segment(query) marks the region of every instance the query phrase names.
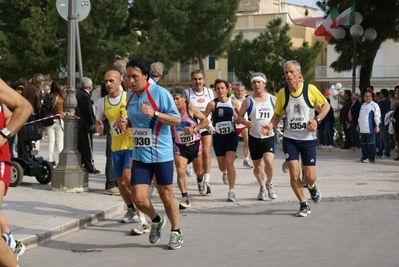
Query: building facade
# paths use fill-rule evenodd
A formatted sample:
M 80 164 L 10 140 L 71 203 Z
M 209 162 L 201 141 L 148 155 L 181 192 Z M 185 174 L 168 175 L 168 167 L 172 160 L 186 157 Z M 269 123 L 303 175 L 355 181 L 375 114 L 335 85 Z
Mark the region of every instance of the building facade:
M 318 9 L 310 7 L 284 3 L 280 0 L 273 1 L 267 0 L 242 0 L 238 10 L 236 27 L 233 31 L 232 38 L 242 32 L 246 39 L 251 40 L 259 36 L 260 33 L 265 31 L 268 22 L 277 18 L 281 18 L 283 22 L 290 25 L 290 29 L 289 33 L 292 39 L 293 47 L 300 47 L 304 41 L 308 42 L 311 47 L 319 38 L 313 35 L 315 29 L 316 23 L 323 20 L 321 17 L 311 20 L 311 24 L 303 17 L 310 18 L 317 17 Z M 228 58 L 217 58 L 209 54 L 207 58 L 203 59 L 207 85 L 211 84 L 218 78 L 227 80 L 230 82 L 238 82 L 234 74 L 234 67 L 229 64 Z M 166 76 L 163 78 L 163 82 L 174 84 L 186 84 L 190 82 L 190 72 L 199 68 L 199 64 L 186 64 L 176 63 Z M 317 59 L 317 65 L 325 65 L 325 55 L 322 53 Z

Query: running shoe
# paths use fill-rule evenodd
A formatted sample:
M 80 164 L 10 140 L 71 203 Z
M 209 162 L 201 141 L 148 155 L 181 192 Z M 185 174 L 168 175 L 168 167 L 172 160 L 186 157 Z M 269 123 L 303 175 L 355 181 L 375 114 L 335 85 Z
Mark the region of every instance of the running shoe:
M 266 188 L 268 192 L 269 199 L 275 199 L 277 198 L 277 194 L 274 188 L 274 185 L 270 183 L 271 184 L 267 183 L 266 184 Z
M 203 181 L 199 181 L 198 177 L 197 180 L 198 190 L 201 195 L 206 195 L 207 193 L 207 187 L 204 181 L 204 179 L 201 180 Z
M 310 192 L 311 198 L 315 204 L 320 203 L 322 197 L 321 194 L 316 185 L 316 182 L 311 190 L 308 186 L 309 193 Z
M 302 184 L 304 188 L 308 188 L 308 183 L 306 181 L 304 176 L 303 175 L 302 173 L 302 178 L 298 178 L 301 179 Z
M 282 165 L 282 169 L 283 173 L 287 173 L 289 171 L 286 160 Z
M 257 197 L 257 200 L 266 200 L 266 197 L 268 193 L 267 194 L 266 188 L 262 187 L 261 186 L 259 193 Z
M 296 213 L 296 217 L 306 217 L 306 216 L 311 214 L 311 210 L 309 205 L 308 205 L 306 201 L 305 201 L 301 203 L 300 204 L 300 208 L 298 212 Z
M 141 235 L 146 234 L 150 232 L 150 228 L 148 224 L 140 222 L 135 226 L 135 227 L 131 229 L 131 235 Z
M 134 221 L 134 219 L 138 219 L 138 218 L 135 211 L 131 208 L 128 208 L 127 211 L 121 220 L 121 223 L 129 223 Z
M 168 249 L 173 250 L 175 250 L 180 249 L 182 244 L 184 243 L 183 234 L 176 231 L 171 231 L 170 235 L 170 239 L 168 245 Z
M 206 194 L 211 194 L 211 187 L 209 183 L 206 183 Z
M 162 216 L 161 215 L 161 220 L 159 223 L 151 222 L 151 228 L 149 236 L 149 242 L 153 244 L 157 243 L 161 238 L 161 231 L 162 229 L 165 225 L 166 221 L 164 217 Z
M 243 166 L 246 168 L 253 168 L 253 166 L 251 162 L 247 159 L 244 159 L 243 162 Z
M 151 181 L 150 187 L 149 185 L 148 197 L 151 198 L 152 197 L 155 190 L 155 187 L 153 183 Z
M 228 202 L 235 202 L 235 197 L 236 199 L 235 192 L 232 190 L 231 189 L 228 193 L 227 203 Z
M 190 177 L 193 175 L 193 167 L 192 169 L 191 165 L 187 165 L 186 168 L 186 174 L 189 178 Z
M 14 252 L 15 255 L 18 262 L 20 256 L 24 254 L 26 248 L 24 244 L 21 242 L 17 240 L 16 241 L 16 246 L 13 252 Z
M 227 185 L 228 184 L 228 180 L 227 173 L 223 173 L 222 176 L 223 183 Z
M 183 197 L 179 203 L 179 209 L 185 209 L 191 206 L 188 197 Z

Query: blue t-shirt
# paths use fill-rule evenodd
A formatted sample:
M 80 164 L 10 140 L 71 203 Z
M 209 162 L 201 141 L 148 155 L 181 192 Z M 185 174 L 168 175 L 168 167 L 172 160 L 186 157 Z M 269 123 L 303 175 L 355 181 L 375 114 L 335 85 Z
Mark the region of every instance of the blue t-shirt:
M 133 93 L 129 91 L 127 95 L 127 111 L 129 120 L 132 126 L 133 141 L 134 145 L 132 156 L 133 160 L 148 163 L 152 163 L 172 161 L 174 157 L 173 154 L 173 142 L 169 125 L 163 124 L 152 118 L 142 113 L 140 107 L 141 103 L 146 103 L 156 111 L 180 118 L 180 115 L 170 93 L 164 88 L 158 85 L 147 83 L 148 89 L 145 89 L 140 95 Z

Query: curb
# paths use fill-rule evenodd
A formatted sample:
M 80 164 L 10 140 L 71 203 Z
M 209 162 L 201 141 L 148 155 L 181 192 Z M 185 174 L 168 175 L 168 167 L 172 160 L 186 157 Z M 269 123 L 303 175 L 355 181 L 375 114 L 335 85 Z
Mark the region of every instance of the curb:
M 75 231 L 97 223 L 104 220 L 108 219 L 113 218 L 117 215 L 121 214 L 125 209 L 125 204 L 122 202 L 111 207 L 105 209 L 94 214 L 87 215 L 86 217 L 80 219 L 76 219 L 62 225 L 28 237 L 19 240 L 24 244 L 27 250 L 46 243 L 50 241 Z

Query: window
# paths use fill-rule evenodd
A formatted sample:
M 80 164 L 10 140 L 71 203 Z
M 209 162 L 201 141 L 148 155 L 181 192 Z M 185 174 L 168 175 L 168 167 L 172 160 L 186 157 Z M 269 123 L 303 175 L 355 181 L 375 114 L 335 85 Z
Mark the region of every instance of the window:
M 217 62 L 216 57 L 212 56 L 208 56 L 207 65 L 208 63 L 208 70 L 216 70 L 217 68 Z

